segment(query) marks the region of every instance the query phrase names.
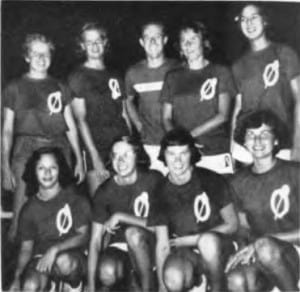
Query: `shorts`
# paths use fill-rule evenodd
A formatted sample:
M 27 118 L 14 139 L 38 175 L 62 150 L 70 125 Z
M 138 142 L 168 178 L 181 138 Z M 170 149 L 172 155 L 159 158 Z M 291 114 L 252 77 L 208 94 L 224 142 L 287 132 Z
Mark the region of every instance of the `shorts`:
M 151 164 L 149 168 L 154 169 L 159 171 L 164 175 L 166 175 L 168 173 L 168 169 L 163 162 L 158 159 L 158 157 L 160 150 L 160 146 L 156 145 L 148 145 L 144 144 L 144 148 L 150 159 Z
M 232 174 L 234 173 L 234 169 L 232 157 L 230 153 L 221 153 L 223 154 L 211 155 L 202 155 L 200 161 L 196 163 L 196 166 L 208 169 L 220 174 Z
M 69 283 L 74 287 L 78 286 L 81 281 L 87 277 L 87 260 L 86 256 L 81 250 L 77 249 L 70 249 L 72 250 L 68 250 L 64 251 L 57 255 L 57 257 L 61 254 L 67 254 L 71 256 L 73 258 L 77 260 L 78 264 L 76 269 L 72 274 L 67 276 L 63 275 L 60 274 L 58 269 L 55 265 L 55 262 L 50 273 L 49 274 L 51 280 L 56 282 L 61 281 Z M 42 256 L 40 255 L 35 255 L 29 263 L 27 267 L 27 273 L 30 273 L 30 270 L 35 270 L 36 272 L 36 267 L 39 260 Z M 26 277 L 26 272 L 25 275 Z

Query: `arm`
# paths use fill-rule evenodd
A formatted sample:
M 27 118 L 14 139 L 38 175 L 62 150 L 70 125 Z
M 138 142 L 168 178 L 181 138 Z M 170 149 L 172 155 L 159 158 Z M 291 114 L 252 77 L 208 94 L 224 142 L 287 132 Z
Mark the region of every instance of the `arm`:
M 83 246 L 87 241 L 88 239 L 88 229 L 89 229 L 87 225 L 84 225 L 77 229 L 76 230 L 76 234 L 73 236 L 59 243 L 54 245 L 48 249 L 39 261 L 37 265 L 37 270 L 42 271 L 40 272 L 50 271 L 55 261 L 57 254 L 61 252 L 66 250 Z
M 11 283 L 10 291 L 21 291 L 21 287 L 20 278 L 26 266 L 30 260 L 32 255 L 33 248 L 34 242 L 33 240 L 29 240 L 27 241 L 23 241 L 21 245 L 19 254 L 18 259 L 17 266 L 12 284 Z
M 222 219 L 225 222 L 213 228 L 212 231 L 214 231 L 226 234 L 231 234 L 237 231 L 238 225 L 238 219 L 233 203 L 230 203 L 221 209 L 220 212 Z
M 78 134 L 73 116 L 70 105 L 66 105 L 65 109 L 64 110 L 64 117 L 69 130 L 68 130 L 66 134 L 76 158 L 75 175 L 75 176 L 79 176 L 78 181 L 80 184 L 83 180 L 85 175 L 84 174 L 83 162 L 79 145 Z
M 296 77 L 290 81 L 292 91 L 295 103 L 294 110 L 294 126 L 293 141 L 292 156 L 293 160 L 298 161 L 300 161 L 300 76 Z
M 134 97 L 133 95 L 129 95 L 127 98 L 126 103 L 129 117 L 132 122 L 139 133 L 141 133 L 142 129 L 142 123 L 140 118 L 136 107 L 134 103 Z
M 234 139 L 234 134 L 237 124 L 237 119 L 238 115 L 241 110 L 242 106 L 242 95 L 240 93 L 235 96 L 234 105 L 232 116 L 231 123 L 231 143 Z
M 96 278 L 95 280 L 96 275 L 96 271 L 98 260 L 99 252 L 100 252 L 102 248 L 101 243 L 102 245 L 102 240 L 105 233 L 105 229 L 103 225 L 99 223 L 93 222 L 92 225 L 91 237 L 90 241 L 88 257 L 88 292 L 92 292 L 96 291 L 95 286 Z
M 204 123 L 195 128 L 190 132 L 193 137 L 197 137 L 207 133 L 214 129 L 218 127 L 228 120 L 229 116 L 230 108 L 230 97 L 228 93 L 221 93 L 220 95 L 219 93 L 218 106 L 218 112 L 215 116 L 208 120 Z
M 167 290 L 164 284 L 163 277 L 163 266 L 166 259 L 170 251 L 169 241 L 168 230 L 167 226 L 157 226 L 155 227 L 156 239 L 156 262 L 157 272 L 159 287 L 159 292 L 163 292 Z
M 5 107 L 4 110 L 3 128 L 2 133 L 2 160 L 3 182 L 3 187 L 8 190 L 12 190 L 14 189 L 16 185 L 15 178 L 12 172 L 10 165 L 10 158 L 12 147 L 14 132 L 14 122 L 15 116 L 14 112 L 10 109 Z
M 114 214 L 106 221 L 105 225 L 109 230 L 113 230 L 121 223 L 129 225 L 139 226 L 140 227 L 147 228 L 146 219 L 125 213 L 118 212 Z
M 163 125 L 166 131 L 169 131 L 173 129 L 174 127 L 172 120 L 173 105 L 165 102 L 162 106 L 162 117 Z
M 85 100 L 81 98 L 75 98 L 72 102 L 72 107 L 74 114 L 75 119 L 77 120 L 80 133 L 87 148 L 93 164 L 93 166 L 99 176 L 104 178 L 104 179 L 108 178 L 109 174 L 109 173 L 106 169 L 102 160 L 97 150 L 91 134 L 90 129 L 87 123 L 86 118 L 86 107 Z

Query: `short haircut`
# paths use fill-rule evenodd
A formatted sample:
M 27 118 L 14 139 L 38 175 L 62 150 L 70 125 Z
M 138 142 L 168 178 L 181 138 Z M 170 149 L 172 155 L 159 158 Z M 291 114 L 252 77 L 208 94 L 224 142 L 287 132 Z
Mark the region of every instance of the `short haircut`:
M 186 129 L 178 127 L 179 128 L 175 128 L 170 131 L 166 133 L 161 142 L 161 147 L 160 152 L 158 158 L 160 160 L 166 165 L 165 154 L 167 147 L 172 146 L 183 146 L 187 145 L 188 146 L 191 153 L 191 164 L 193 165 L 197 163 L 201 158 L 201 156 L 196 146 L 195 145 L 195 141 L 193 137 L 191 135 Z
M 192 20 L 186 19 L 181 22 L 181 23 L 178 30 L 178 48 L 180 51 L 180 37 L 182 32 L 190 29 L 191 30 L 198 34 L 200 33 L 202 37 L 202 42 L 205 58 L 211 52 L 212 48 L 211 43 L 209 39 L 208 32 L 206 25 L 202 22 L 197 20 Z
M 260 111 L 253 112 L 247 115 L 241 119 L 236 128 L 234 135 L 235 140 L 240 144 L 244 144 L 245 140 L 246 133 L 248 129 L 255 129 L 260 127 L 264 124 L 270 127 L 275 137 L 278 141 L 278 145 L 275 145 L 274 150 L 274 154 L 278 153 L 280 149 L 290 146 L 291 138 L 288 130 L 285 124 L 281 121 L 279 117 L 270 110 L 258 110 Z
M 42 34 L 36 33 L 34 34 L 30 34 L 26 35 L 25 40 L 22 47 L 23 49 L 23 53 L 24 57 L 28 57 L 28 52 L 29 54 L 31 44 L 36 41 L 38 41 L 44 43 L 48 45 L 50 49 L 50 52 L 53 53 L 55 49 L 54 43 L 46 36 Z
M 136 155 L 136 164 L 138 168 L 145 169 L 143 170 L 149 169 L 150 165 L 150 159 L 143 146 L 142 142 L 137 138 L 133 136 L 121 136 L 117 138 L 116 138 L 111 145 L 110 156 L 108 167 L 111 171 L 114 171 L 112 164 L 112 151 L 115 144 L 119 142 L 124 142 L 131 146 L 132 146 L 133 149 Z
M 81 28 L 79 34 L 79 41 L 82 42 L 83 40 L 83 34 L 87 31 L 91 30 L 95 30 L 101 32 L 103 37 L 107 39 L 108 39 L 108 32 L 104 25 L 101 24 L 97 22 L 86 22 Z
M 22 178 L 26 182 L 27 186 L 26 195 L 31 196 L 35 195 L 38 191 L 39 187 L 39 183 L 37 179 L 36 172 L 36 167 L 38 162 L 44 154 L 48 154 L 53 155 L 58 165 L 59 169 L 58 181 L 62 188 L 64 188 L 71 184 L 75 182 L 75 179 L 63 153 L 61 149 L 57 147 L 42 147 L 35 151 L 34 151 L 32 155 L 28 160 L 25 166 L 25 169 Z
M 151 25 L 159 26 L 161 29 L 164 36 L 167 34 L 165 22 L 164 24 L 163 20 L 152 18 L 154 19 L 148 19 L 144 21 L 141 25 L 140 32 L 140 36 L 142 39 L 143 35 L 143 34 L 146 28 Z

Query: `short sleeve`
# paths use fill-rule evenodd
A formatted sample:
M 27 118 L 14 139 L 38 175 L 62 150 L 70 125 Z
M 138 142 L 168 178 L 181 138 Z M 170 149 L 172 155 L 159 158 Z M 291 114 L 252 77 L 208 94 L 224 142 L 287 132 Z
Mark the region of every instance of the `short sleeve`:
M 2 96 L 3 103 L 3 107 L 9 108 L 10 109 L 14 111 L 15 109 L 15 104 L 18 94 L 18 90 L 17 83 L 15 82 L 11 82 L 13 83 L 8 84 L 6 88 L 4 90 Z
M 172 85 L 172 81 L 173 83 L 174 78 L 173 74 L 170 72 L 166 74 L 161 92 L 160 97 L 160 102 L 163 103 L 168 103 L 172 104 L 173 102 Z
M 241 198 L 239 197 L 240 193 L 238 189 L 238 178 L 234 175 L 229 181 L 229 183 L 231 188 L 233 201 L 238 211 L 243 211 L 243 206 Z
M 108 189 L 109 189 L 105 183 L 104 185 L 100 185 L 95 194 L 92 207 L 92 220 L 93 222 L 97 222 L 102 224 L 107 220 L 109 219 L 110 215 L 108 208 L 109 206 L 109 193 Z
M 19 219 L 19 224 L 18 231 L 21 241 L 34 240 L 35 240 L 36 234 L 36 225 L 35 225 L 33 216 L 34 214 L 32 211 L 28 201 L 23 207 L 20 214 Z
M 92 213 L 90 204 L 85 198 L 78 194 L 75 195 L 78 197 L 75 203 L 74 210 L 75 217 L 74 215 L 74 225 L 75 229 L 77 229 L 83 226 L 89 225 L 91 221 Z
M 68 85 L 64 83 L 59 82 L 59 86 L 62 92 L 63 102 L 64 105 L 68 105 L 70 104 L 72 100 L 72 96 L 71 91 Z
M 237 92 L 235 84 L 233 80 L 233 77 L 231 72 L 228 68 L 224 67 L 220 67 L 219 72 L 219 81 L 220 79 L 219 88 L 219 93 L 227 93 L 231 96 L 229 97 L 233 97 L 235 96 Z
M 128 68 L 130 69 L 126 72 L 125 79 L 125 89 L 127 96 L 134 96 L 136 93 L 133 87 L 134 83 L 133 85 L 133 73 L 131 68 Z
M 147 226 L 151 227 L 156 226 L 168 225 L 168 217 L 167 213 L 168 207 L 167 202 L 164 197 L 163 192 L 161 192 L 162 186 L 161 184 L 158 184 L 150 199 L 150 209 L 149 214 L 147 220 Z
M 282 63 L 282 69 L 285 73 L 287 77 L 288 80 L 291 80 L 300 75 L 300 64 L 299 57 L 295 51 L 291 48 L 287 46 L 282 46 L 280 50 L 280 63 Z

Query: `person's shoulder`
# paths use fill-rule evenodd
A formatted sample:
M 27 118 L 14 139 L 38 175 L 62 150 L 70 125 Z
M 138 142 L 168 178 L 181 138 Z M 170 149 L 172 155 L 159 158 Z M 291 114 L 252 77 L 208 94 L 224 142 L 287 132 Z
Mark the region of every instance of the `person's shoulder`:
M 161 172 L 157 171 L 159 170 L 150 169 L 145 171 L 141 170 L 140 172 L 143 177 L 146 177 L 156 181 L 156 180 L 159 181 L 163 179 L 164 177 Z
M 295 50 L 290 46 L 288 44 L 276 42 L 274 42 L 271 44 L 271 48 L 273 47 L 278 54 L 284 56 L 287 54 L 296 54 Z
M 195 173 L 197 176 L 198 177 L 204 181 L 209 180 L 207 181 L 214 180 L 225 180 L 225 178 L 221 175 L 211 170 L 205 168 L 199 167 L 195 167 Z
M 278 164 L 279 168 L 283 169 L 284 171 L 287 170 L 291 170 L 292 172 L 296 172 L 300 174 L 300 162 L 295 161 L 291 161 L 287 160 L 278 159 Z
M 171 58 L 166 58 L 164 65 L 169 67 L 171 71 L 172 70 L 178 68 L 182 66 L 182 62 L 177 59 Z
M 230 177 L 229 182 L 233 185 L 238 185 L 246 179 L 253 176 L 253 172 L 251 171 L 251 167 L 253 166 L 249 165 L 251 166 L 245 166 L 241 168 L 237 171 Z
M 69 76 L 68 77 L 69 81 L 71 79 L 75 79 L 82 78 L 84 75 L 86 71 L 83 65 L 80 65 L 78 66 L 70 72 Z
M 117 185 L 114 179 L 114 178 L 113 174 L 111 177 L 106 180 L 96 189 L 94 198 L 105 195 L 106 194 L 113 191 L 116 187 Z

